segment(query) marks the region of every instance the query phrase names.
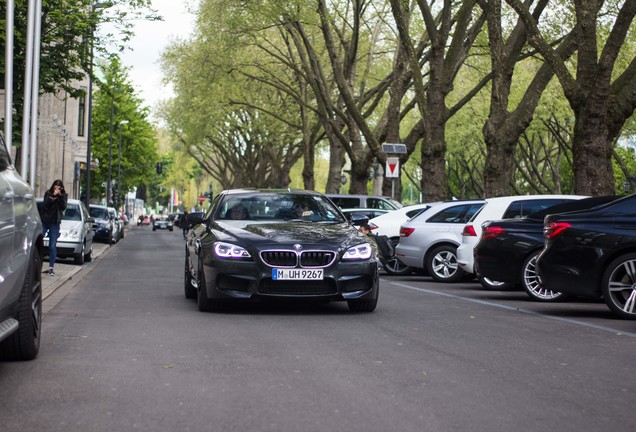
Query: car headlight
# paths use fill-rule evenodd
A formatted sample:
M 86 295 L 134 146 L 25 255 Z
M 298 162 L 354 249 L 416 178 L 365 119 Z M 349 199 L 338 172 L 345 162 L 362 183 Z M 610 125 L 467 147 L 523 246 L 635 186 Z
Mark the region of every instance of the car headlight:
M 98 225 L 101 228 L 109 228 L 109 224 L 106 222 L 99 222 Z
M 360 244 L 350 248 L 345 252 L 343 256 L 343 260 L 366 260 L 370 258 L 373 252 L 372 246 L 368 243 L 363 243 L 365 244 Z
M 214 245 L 214 250 L 217 257 L 222 258 L 252 258 L 248 251 L 241 247 L 233 244 L 222 242 L 216 242 Z
M 66 233 L 68 238 L 78 240 L 80 237 L 80 231 L 76 229 L 72 229 Z

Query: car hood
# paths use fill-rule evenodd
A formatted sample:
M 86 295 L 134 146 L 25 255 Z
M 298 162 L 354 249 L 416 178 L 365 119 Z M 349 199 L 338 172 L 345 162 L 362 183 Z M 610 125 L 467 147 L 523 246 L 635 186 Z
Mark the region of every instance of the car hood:
M 77 230 L 81 230 L 82 228 L 83 222 L 81 221 L 75 221 L 63 220 L 61 221 L 61 225 L 60 227 L 61 231 L 70 231 L 75 229 Z
M 246 223 L 239 226 L 229 223 L 217 222 L 216 227 L 221 240 L 244 242 L 254 245 L 269 245 L 273 244 L 286 245 L 292 245 L 296 243 L 301 243 L 305 246 L 312 245 L 326 247 L 331 246 L 346 247 L 366 241 L 365 237 L 350 225 L 346 223 L 330 224 L 313 223 L 309 222 L 293 223 Z

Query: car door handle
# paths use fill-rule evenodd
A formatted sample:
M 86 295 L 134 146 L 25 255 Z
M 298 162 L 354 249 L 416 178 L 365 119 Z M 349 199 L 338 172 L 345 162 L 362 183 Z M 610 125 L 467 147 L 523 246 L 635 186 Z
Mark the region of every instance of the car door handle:
M 25 194 L 24 197 L 25 200 L 29 200 L 29 201 L 34 199 L 34 195 L 32 194 Z
M 201 244 L 200 239 L 197 239 L 195 242 L 194 246 L 194 250 L 197 255 L 199 255 L 200 247 L 201 249 Z
M 6 192 L 3 196 L 3 200 L 6 201 L 10 201 L 14 200 L 15 196 L 14 192 L 12 191 L 6 191 Z

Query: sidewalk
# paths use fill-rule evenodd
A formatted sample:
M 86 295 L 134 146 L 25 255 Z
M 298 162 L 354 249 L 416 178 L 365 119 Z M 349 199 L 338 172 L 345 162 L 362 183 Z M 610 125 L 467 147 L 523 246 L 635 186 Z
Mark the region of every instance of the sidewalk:
M 81 271 L 85 271 L 91 269 L 97 259 L 111 249 L 118 246 L 117 244 L 110 246 L 108 244 L 95 242 L 93 245 L 92 261 L 83 265 L 74 264 L 72 259 L 57 259 L 55 265 L 55 276 L 50 276 L 44 272 L 42 275 L 42 287 L 43 301 L 52 295 L 59 288 L 67 282 L 72 279 L 74 275 Z M 49 268 L 48 257 L 43 260 L 43 271 Z

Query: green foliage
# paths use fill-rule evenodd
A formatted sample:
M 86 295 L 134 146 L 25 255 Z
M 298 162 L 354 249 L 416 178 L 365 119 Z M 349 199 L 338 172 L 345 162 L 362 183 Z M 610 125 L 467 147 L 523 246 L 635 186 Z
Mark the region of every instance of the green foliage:
M 40 53 L 40 93 L 55 93 L 59 91 L 66 91 L 70 97 L 78 97 L 86 90 L 77 87 L 77 81 L 83 80 L 90 71 L 91 51 L 91 44 L 96 57 L 107 57 L 112 54 L 111 50 L 120 51 L 127 48 L 126 43 L 132 34 L 135 19 L 142 18 L 152 20 L 159 19 L 150 7 L 151 0 L 112 0 L 103 4 L 108 7 L 92 10 L 93 0 L 43 0 Z M 28 0 L 15 0 L 14 23 L 14 94 L 15 124 L 20 124 L 23 104 L 26 49 L 26 37 Z M 0 69 L 2 73 L 1 82 L 4 83 L 6 34 L 6 2 L 0 2 L 1 29 L 0 36 Z M 95 31 L 102 23 L 110 23 L 113 27 L 113 32 L 102 35 Z M 15 137 L 20 135 L 20 128 L 14 128 Z M 112 40 L 120 42 L 113 46 Z M 16 139 L 16 145 L 21 141 Z
M 100 185 L 108 179 L 109 154 L 112 148 L 111 179 L 117 179 L 118 162 L 121 163 L 122 179 L 121 190 L 123 195 L 137 186 L 159 184 L 155 175 L 155 164 L 158 160 L 156 133 L 148 118 L 149 113 L 147 108 L 142 107 L 142 100 L 134 94 L 134 89 L 127 75 L 128 69 L 122 66 L 118 57 L 114 56 L 100 68 L 102 79 L 96 83 L 96 89 L 94 96 L 92 131 L 92 153 L 99 161 L 99 165 L 92 177 L 91 189 L 99 192 L 102 197 L 106 190 Z M 119 154 L 119 135 L 121 131 L 121 154 Z M 127 125 L 120 122 L 128 120 Z

